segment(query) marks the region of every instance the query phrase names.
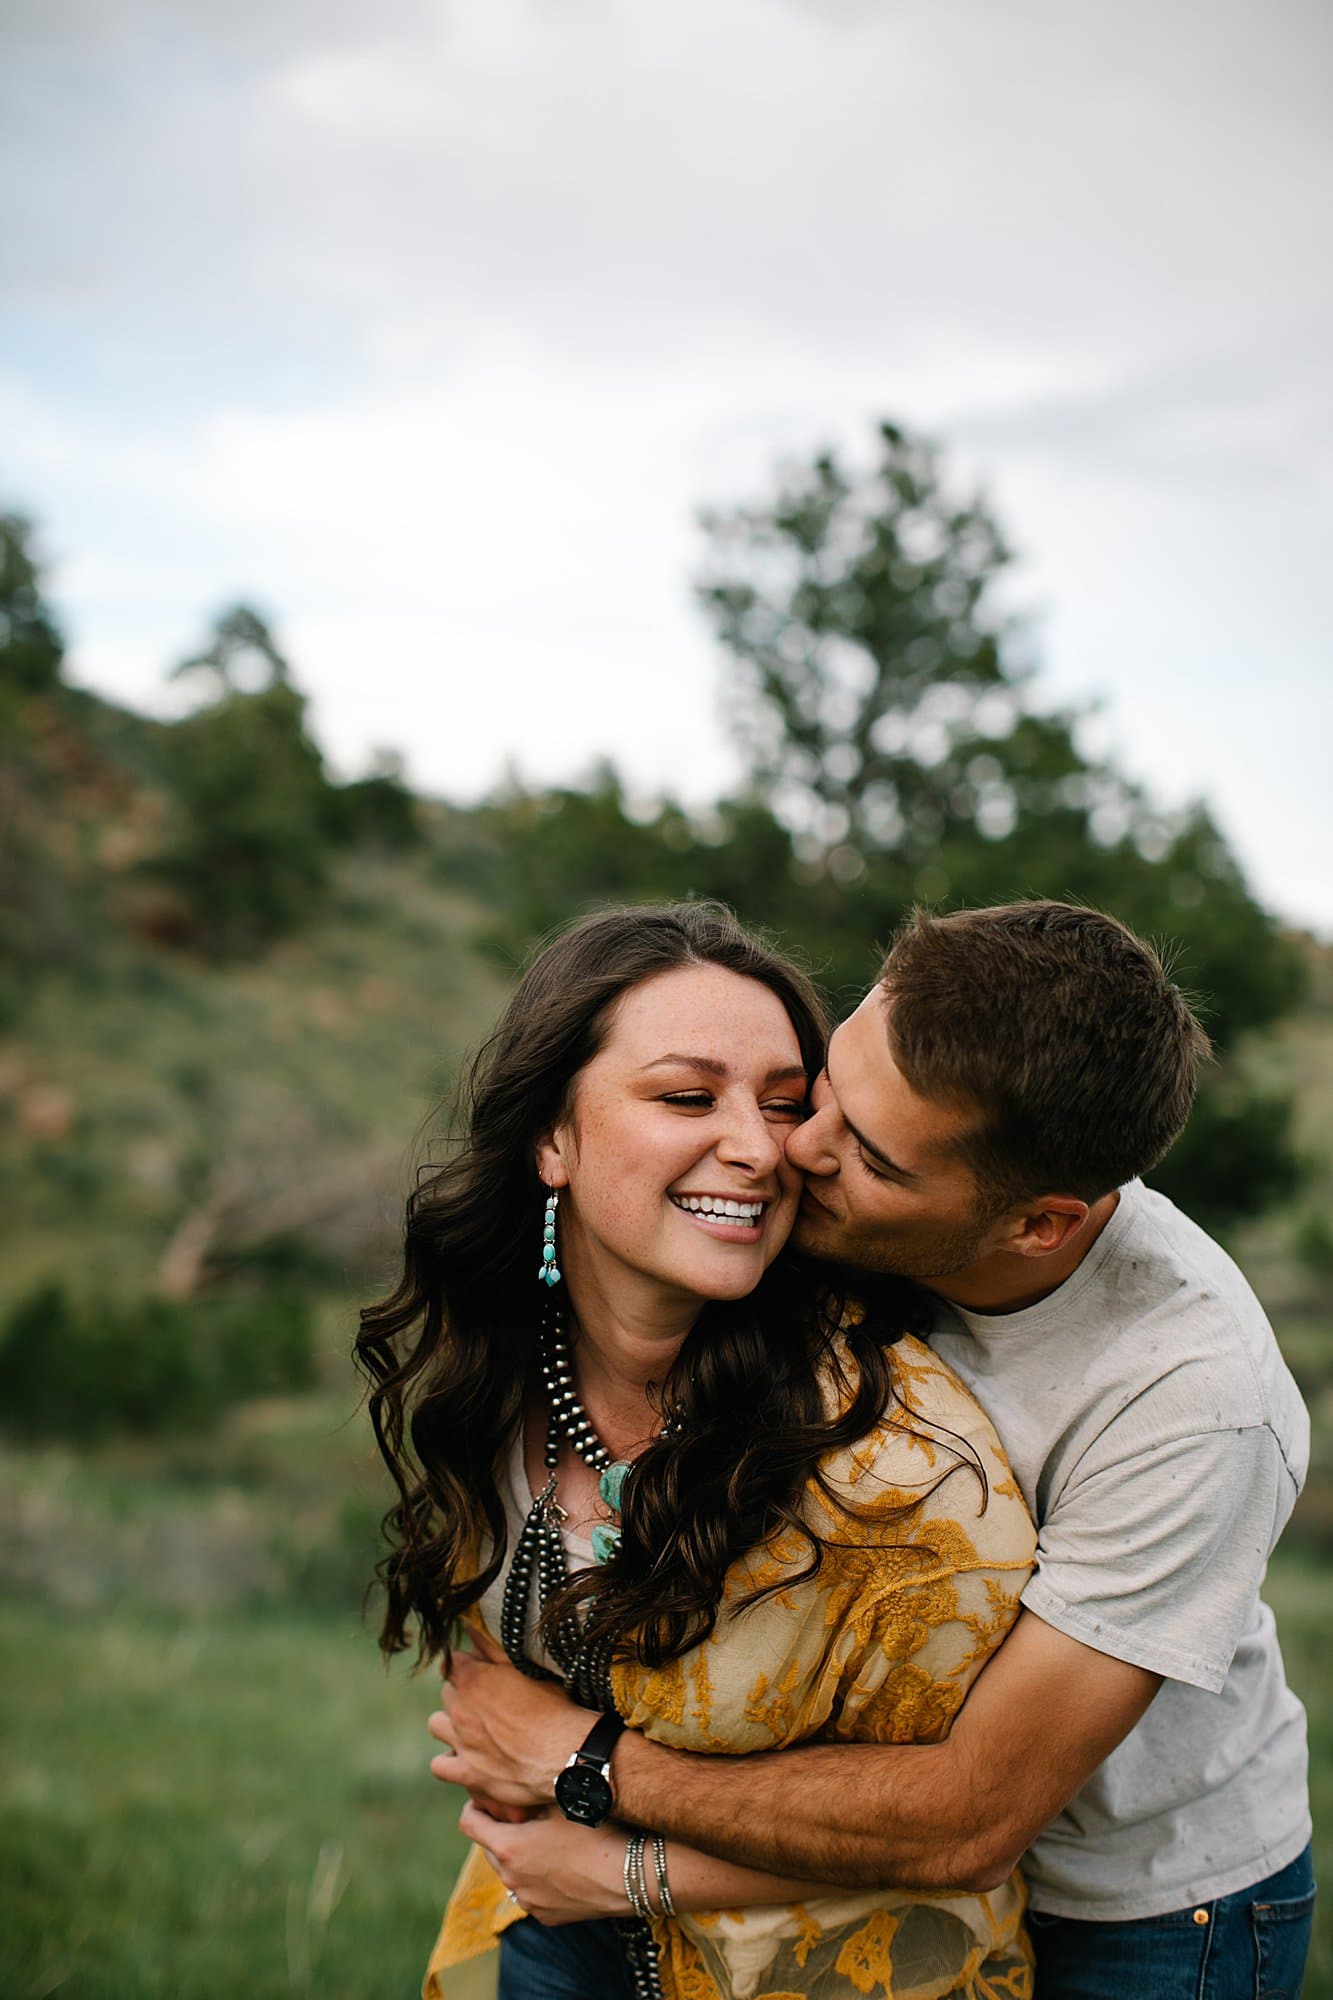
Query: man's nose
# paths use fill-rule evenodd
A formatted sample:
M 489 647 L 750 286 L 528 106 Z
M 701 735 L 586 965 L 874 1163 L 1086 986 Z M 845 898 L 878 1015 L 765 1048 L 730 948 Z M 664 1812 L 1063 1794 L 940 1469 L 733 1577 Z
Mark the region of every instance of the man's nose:
M 839 1121 L 835 1108 L 828 1102 L 813 1111 L 810 1117 L 789 1132 L 786 1150 L 788 1160 L 805 1174 L 828 1176 L 838 1170 L 838 1160 L 835 1137 Z

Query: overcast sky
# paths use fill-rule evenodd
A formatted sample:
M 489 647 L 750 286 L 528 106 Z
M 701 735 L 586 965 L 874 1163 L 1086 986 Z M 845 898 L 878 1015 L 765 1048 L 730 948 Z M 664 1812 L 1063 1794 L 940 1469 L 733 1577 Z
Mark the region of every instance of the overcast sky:
M 314 701 L 317 733 L 348 775 L 379 745 L 400 749 L 422 788 L 474 796 L 513 758 L 530 777 L 569 776 L 610 752 L 637 782 L 702 798 L 737 775 L 720 713 L 725 668 L 690 600 L 698 506 L 762 493 L 777 460 L 829 441 L 862 451 L 879 415 L 938 433 L 963 482 L 983 485 L 1020 555 L 1013 593 L 1035 614 L 1044 699 L 1102 699 L 1093 737 L 1170 803 L 1203 793 L 1271 906 L 1333 935 L 1333 681 L 1326 596 L 1333 500 L 1332 10 L 1310 0 L 379 0 L 6 0 L 0 19 L 0 220 L 7 294 L 0 372 L 0 500 L 40 519 L 77 678 L 134 704 L 163 706 L 163 671 L 237 595 L 266 608 Z

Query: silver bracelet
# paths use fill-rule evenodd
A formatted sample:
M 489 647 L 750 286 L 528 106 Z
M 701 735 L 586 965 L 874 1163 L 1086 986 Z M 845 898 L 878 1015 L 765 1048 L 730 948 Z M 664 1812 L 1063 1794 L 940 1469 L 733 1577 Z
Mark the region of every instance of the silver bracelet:
M 656 1885 L 661 1915 L 666 1918 L 672 1918 L 677 1914 L 668 1884 L 667 1871 L 666 1842 L 664 1836 L 659 1833 L 653 1833 L 652 1840 Z
M 624 1864 L 624 1884 L 627 1901 L 634 1915 L 642 1921 L 650 1922 L 654 1914 L 648 1897 L 644 1853 L 647 1835 L 637 1833 L 628 1836 Z

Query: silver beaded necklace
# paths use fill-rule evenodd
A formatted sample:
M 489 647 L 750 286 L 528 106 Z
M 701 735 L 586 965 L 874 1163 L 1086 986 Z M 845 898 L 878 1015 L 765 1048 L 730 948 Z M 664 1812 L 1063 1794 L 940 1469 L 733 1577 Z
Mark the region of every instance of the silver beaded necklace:
M 562 1443 L 568 1442 L 582 1461 L 599 1476 L 598 1494 L 617 1519 L 629 1462 L 611 1458 L 578 1398 L 560 1308 L 550 1299 L 543 1314 L 538 1360 L 549 1407 L 544 1456 L 547 1481 L 535 1499 L 516 1543 L 502 1602 L 500 1639 L 511 1662 L 531 1678 L 550 1677 L 527 1653 L 526 1638 L 534 1579 L 541 1612 L 570 1581 L 561 1526 L 567 1517 L 557 1500 L 557 1470 Z M 605 1685 L 605 1663 L 588 1659 L 577 1617 L 572 1609 L 557 1621 L 546 1640 L 552 1657 L 580 1701 L 593 1696 L 592 1706 L 609 1706 L 609 1690 Z M 594 1555 L 600 1563 L 609 1560 L 619 1540 L 619 1528 L 599 1521 L 592 1533 Z
M 551 1678 L 526 1652 L 526 1634 L 534 1577 L 541 1611 L 562 1591 L 570 1579 L 561 1526 L 566 1516 L 557 1499 L 557 1470 L 562 1441 L 567 1441 L 585 1464 L 599 1475 L 599 1495 L 618 1520 L 623 1483 L 631 1467 L 627 1461 L 612 1459 L 578 1398 L 562 1314 L 551 1297 L 549 1284 L 539 1343 L 539 1363 L 548 1402 L 548 1421 L 544 1452 L 546 1482 L 533 1504 L 516 1543 L 502 1602 L 500 1634 L 507 1657 L 521 1672 L 535 1679 Z M 610 1640 L 592 1649 L 585 1646 L 577 1617 L 571 1609 L 558 1620 L 546 1642 L 577 1704 L 605 1710 L 614 1706 L 610 1680 Z M 656 1948 L 649 1926 L 633 1918 L 616 1920 L 636 2000 L 663 2000 Z M 619 1540 L 619 1529 L 599 1522 L 592 1532 L 594 1553 L 600 1563 L 609 1560 Z M 678 1418 L 663 1425 L 663 1435 L 677 1426 Z

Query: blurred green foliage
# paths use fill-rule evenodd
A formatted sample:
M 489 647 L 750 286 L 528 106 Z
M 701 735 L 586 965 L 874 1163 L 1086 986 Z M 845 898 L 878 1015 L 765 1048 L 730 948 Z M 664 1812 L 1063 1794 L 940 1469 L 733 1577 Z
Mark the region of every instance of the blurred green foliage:
M 1293 1247 L 1299 1259 L 1315 1277 L 1326 1280 L 1333 1279 L 1333 1224 L 1324 1212 L 1312 1212 L 1303 1217 L 1298 1224 L 1294 1236 Z
M 866 473 L 851 472 L 830 452 L 783 472 L 774 495 L 757 504 L 704 514 L 711 558 L 697 590 L 733 663 L 727 681 L 735 727 L 760 793 L 823 849 L 838 853 L 846 876 L 868 852 L 893 852 L 908 870 L 935 862 L 940 847 L 961 833 L 1000 838 L 1018 822 L 1112 801 L 1122 788 L 1111 773 L 1092 771 L 1074 743 L 1072 716 L 1024 710 L 1020 699 L 1027 674 L 1012 663 L 1012 632 L 989 610 L 995 581 L 1011 558 L 997 524 L 981 502 L 952 496 L 935 445 L 887 423 L 878 429 L 876 464 Z
M 79 1300 L 61 1282 L 50 1280 L 19 1300 L 0 1327 L 0 1422 L 13 1436 L 86 1442 L 120 1432 L 159 1434 L 211 1425 L 230 1404 L 255 1396 L 309 1389 L 315 1378 L 313 1319 L 308 1300 L 298 1291 L 275 1289 L 178 1301 L 149 1296 L 131 1301 Z

